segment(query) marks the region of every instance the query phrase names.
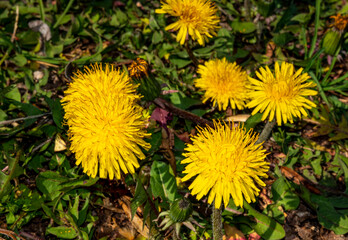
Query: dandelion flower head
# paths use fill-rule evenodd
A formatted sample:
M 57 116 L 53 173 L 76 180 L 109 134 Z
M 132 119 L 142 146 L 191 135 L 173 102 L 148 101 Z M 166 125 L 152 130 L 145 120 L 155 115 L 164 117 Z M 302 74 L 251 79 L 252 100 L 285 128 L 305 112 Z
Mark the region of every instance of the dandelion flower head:
M 189 188 L 199 201 L 204 196 L 208 196 L 208 203 L 211 204 L 214 200 L 215 208 L 220 208 L 222 201 L 226 208 L 231 197 L 237 206 L 243 206 L 243 198 L 248 202 L 255 201 L 255 197 L 259 194 L 260 190 L 256 185 L 265 186 L 265 184 L 260 177 L 267 177 L 268 164 L 265 160 L 266 155 L 265 151 L 260 144 L 254 145 L 258 137 L 251 131 L 247 132 L 240 126 L 236 127 L 230 126 L 225 123 L 218 122 L 214 122 L 214 129 L 208 126 L 205 128 L 198 128 L 198 134 L 191 138 L 193 144 L 188 144 L 182 163 L 187 165 L 183 173 L 187 175 L 181 180 L 186 181 L 195 177 Z
M 138 159 L 144 159 L 145 157 L 140 147 L 147 149 L 151 146 L 142 139 L 149 136 L 144 129 L 146 118 L 142 113 L 143 109 L 135 102 L 141 97 L 136 94 L 136 85 L 131 84 L 129 76 L 109 65 L 104 66 L 96 64 L 90 67 L 86 67 L 84 73 L 78 71 L 66 91 L 63 100 L 63 105 L 65 112 L 65 117 L 69 130 L 69 136 L 71 143 L 71 151 L 75 153 L 77 165 L 81 164 L 84 172 L 91 177 L 96 177 L 98 170 L 100 178 L 120 179 L 122 173 L 134 173 L 135 169 L 139 167 Z
M 149 67 L 147 62 L 146 61 L 146 60 L 139 58 L 138 58 L 132 62 L 128 68 L 129 74 L 132 78 L 133 77 L 140 79 L 143 76 L 147 76 L 148 74 L 148 69 Z
M 334 16 L 329 17 L 334 19 L 334 23 L 329 26 L 334 27 L 340 32 L 343 32 L 346 27 L 348 23 L 348 16 L 347 14 L 343 15 L 340 14 L 340 13 Z
M 176 40 L 181 44 L 184 44 L 188 33 L 192 38 L 193 40 L 197 40 L 200 45 L 204 45 L 208 41 L 208 37 L 211 38 L 215 35 L 218 28 L 219 18 L 216 14 L 217 10 L 216 6 L 209 0 L 166 0 L 162 1 L 162 5 L 160 9 L 156 9 L 156 13 L 163 14 L 169 14 L 179 19 L 177 21 L 167 26 L 164 30 L 172 30 L 176 31 L 179 30 Z
M 225 111 L 229 103 L 232 109 L 238 108 L 239 109 L 243 109 L 245 106 L 248 99 L 248 93 L 249 91 L 247 87 L 249 85 L 249 81 L 246 73 L 236 63 L 232 63 L 228 62 L 224 57 L 222 60 L 218 59 L 214 60 L 210 60 L 203 65 L 199 65 L 198 72 L 201 76 L 200 78 L 196 79 L 194 83 L 196 87 L 204 91 L 203 102 L 207 102 L 210 98 L 213 102 L 213 104 L 218 106 L 219 110 L 224 109 Z
M 295 72 L 293 64 L 283 62 L 280 67 L 276 61 L 275 66 L 275 71 L 274 75 L 266 65 L 266 69 L 261 67 L 256 74 L 259 80 L 249 77 L 251 82 L 253 91 L 250 92 L 251 101 L 246 105 L 250 108 L 255 108 L 252 113 L 252 116 L 258 112 L 263 113 L 262 120 L 265 120 L 269 115 L 269 121 L 272 121 L 275 116 L 278 125 L 289 122 L 293 123 L 293 118 L 296 117 L 306 116 L 308 115 L 305 109 L 310 109 L 317 105 L 305 97 L 310 96 L 317 95 L 317 91 L 310 88 L 317 86 L 314 82 L 307 81 L 311 77 L 306 73 L 302 73 L 303 69 L 301 68 Z

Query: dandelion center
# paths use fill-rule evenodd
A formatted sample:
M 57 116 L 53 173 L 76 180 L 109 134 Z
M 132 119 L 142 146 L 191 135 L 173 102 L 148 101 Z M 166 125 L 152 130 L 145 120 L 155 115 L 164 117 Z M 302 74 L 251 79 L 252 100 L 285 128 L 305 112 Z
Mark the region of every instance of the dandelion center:
M 267 93 L 268 97 L 274 100 L 278 100 L 282 101 L 282 100 L 286 101 L 287 99 L 292 97 L 294 94 L 293 87 L 289 85 L 286 81 L 283 80 L 283 81 L 276 82 L 272 84 L 268 84 L 266 88 Z
M 199 19 L 199 13 L 198 15 L 197 10 L 189 6 L 185 5 L 184 4 L 182 11 L 180 15 L 180 20 L 187 23 L 192 24 L 192 27 L 197 27 L 197 22 L 201 21 L 200 17 Z

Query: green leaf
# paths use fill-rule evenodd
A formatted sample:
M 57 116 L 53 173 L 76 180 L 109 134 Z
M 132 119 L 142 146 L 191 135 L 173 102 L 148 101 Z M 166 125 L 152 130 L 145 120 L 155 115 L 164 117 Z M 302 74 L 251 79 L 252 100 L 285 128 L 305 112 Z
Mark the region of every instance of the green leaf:
M 286 45 L 286 44 L 296 38 L 291 33 L 287 32 L 286 33 L 276 34 L 274 35 L 273 40 L 276 45 L 282 47 Z
M 52 210 L 52 208 L 47 206 L 47 205 L 43 203 L 42 206 L 41 204 L 43 210 L 48 217 L 54 220 L 55 223 L 59 224 L 63 224 L 63 223 L 60 219 L 56 217 Z
M 155 31 L 152 37 L 152 42 L 153 44 L 157 44 L 163 41 L 163 37 L 162 32 L 160 32 L 156 31 L 156 33 Z
M 163 201 L 164 200 L 168 200 L 172 203 L 177 197 L 177 187 L 175 177 L 170 173 L 169 169 L 169 165 L 161 161 L 157 161 L 155 160 L 152 165 L 150 174 L 151 176 L 150 180 L 150 184 L 152 188 L 152 192 L 154 197 L 161 197 Z
M 252 115 L 246 120 L 246 121 L 244 126 L 247 131 L 252 128 L 255 128 L 256 125 L 261 122 L 262 114 L 260 113 L 256 113 L 258 114 Z
M 7 172 L 9 173 L 8 175 L 1 171 L 0 172 L 0 202 L 1 202 L 6 199 L 3 197 L 8 194 L 11 190 L 11 184 L 10 182 L 14 177 L 19 176 L 18 173 L 18 168 L 20 172 L 22 168 L 20 168 L 19 164 L 18 164 L 21 157 L 23 157 L 21 151 L 18 151 L 15 158 L 9 158 L 7 164 L 9 168 Z
M 250 51 L 244 49 L 238 48 L 237 51 L 238 52 L 234 55 L 233 56 L 231 59 L 232 63 L 233 62 L 237 59 L 240 58 L 244 58 L 248 56 L 250 52 Z
M 252 52 L 252 55 L 256 61 L 257 61 L 261 64 L 265 64 L 270 61 L 270 58 L 267 56 L 263 54 L 255 53 L 257 52 Z
M 70 180 L 60 184 L 61 189 L 65 191 L 71 190 L 75 188 L 82 187 L 89 187 L 95 184 L 99 179 L 98 177 L 94 178 L 88 178 L 87 180 L 85 176 L 83 176 L 79 178 L 81 179 L 70 179 Z
M 318 216 L 318 219 L 321 225 L 322 225 L 326 228 L 334 231 L 338 235 L 342 234 L 346 234 L 348 231 L 348 215 L 343 212 L 340 211 L 335 209 L 335 208 L 329 200 L 323 196 L 316 195 L 312 194 L 311 199 L 314 203 L 318 204 L 317 212 Z
M 337 12 L 343 14 L 348 12 L 348 3 L 346 3 L 341 9 L 341 10 Z
M 79 215 L 79 209 L 78 211 L 80 197 L 78 194 L 74 201 L 74 204 L 70 207 L 69 212 L 73 219 L 75 223 L 77 223 Z
M 6 112 L 1 109 L 0 110 L 0 121 L 2 121 L 6 120 L 7 116 Z
M 79 212 L 78 218 L 77 225 L 80 226 L 86 221 L 88 210 L 89 204 L 89 200 L 90 194 L 89 192 L 87 196 L 84 204 Z
M 58 227 L 49 227 L 46 229 L 46 233 L 55 235 L 56 236 L 59 238 L 69 239 L 73 239 L 77 238 L 77 233 L 74 228 L 70 227 L 65 227 L 62 226 Z
M 150 130 L 149 132 L 151 133 L 151 139 L 148 139 L 148 141 L 149 141 L 151 145 L 151 149 L 148 150 L 148 153 L 152 154 L 156 152 L 159 148 L 162 142 L 162 135 L 161 131 L 154 132 Z
M 31 104 L 26 103 L 22 103 L 18 101 L 12 101 L 11 103 L 16 106 L 21 110 L 25 112 L 28 116 L 37 115 L 42 113 L 42 111 L 33 105 Z M 29 119 L 25 120 L 25 127 L 28 126 L 29 126 L 37 121 L 37 119 L 35 118 L 33 119 Z
M 6 98 L 14 100 L 18 102 L 21 102 L 21 95 L 18 88 L 17 87 L 10 90 L 10 91 L 5 94 L 5 96 Z
M 132 200 L 131 205 L 131 214 L 133 217 L 138 207 L 142 205 L 142 204 L 146 202 L 147 198 L 147 194 L 142 183 L 139 178 L 138 178 L 135 192 L 134 197 Z
M 250 22 L 241 22 L 236 20 L 232 22 L 231 26 L 233 30 L 233 31 L 241 33 L 246 34 L 253 32 L 256 30 L 256 27 L 254 23 Z
M 285 237 L 285 232 L 281 224 L 280 224 L 271 218 L 265 215 L 260 213 L 254 209 L 245 201 L 244 202 L 244 207 L 248 212 L 248 214 L 254 217 L 255 222 L 251 224 L 249 224 L 263 239 L 274 240 L 281 239 Z
M 37 187 L 48 199 L 52 200 L 59 196 L 61 192 L 62 187 L 61 184 L 70 180 L 66 177 L 60 175 L 59 173 L 51 171 L 44 171 L 46 172 L 41 172 L 36 179 L 36 183 Z
M 267 213 L 268 216 L 283 224 L 284 224 L 285 219 L 284 212 L 282 208 L 279 208 L 279 206 L 275 204 L 271 204 L 267 206 L 267 207 L 264 211 L 265 215 Z
M 42 168 L 42 163 L 46 162 L 47 161 L 45 157 L 41 155 L 35 155 L 28 163 L 28 169 L 34 170 L 37 173 L 39 173 L 39 168 Z
M 36 190 L 32 191 L 28 189 L 25 193 L 27 195 L 24 195 L 22 194 L 21 198 L 27 198 L 30 202 L 24 204 L 23 207 L 26 211 L 34 211 L 38 210 L 42 208 L 42 204 L 44 203 L 44 199 L 42 197 Z M 26 185 L 25 188 L 27 188 Z
M 290 5 L 284 13 L 281 18 L 278 22 L 274 31 L 274 33 L 278 33 L 281 30 L 287 25 L 290 23 L 292 18 L 296 13 L 297 12 L 296 7 L 292 2 Z
M 21 54 L 16 54 L 16 55 L 13 59 L 14 63 L 18 66 L 22 67 L 27 63 L 27 59 Z
M 342 170 L 343 170 L 344 174 L 344 179 L 346 187 L 345 194 L 348 194 L 348 169 L 347 164 L 340 158 L 345 158 L 345 157 L 341 155 L 342 156 L 338 156 L 338 155 L 337 153 L 337 158 Z M 337 152 L 338 154 L 338 151 Z
M 327 202 L 328 202 L 334 206 L 336 208 L 344 209 L 348 209 L 348 204 L 347 197 L 345 196 L 330 196 L 328 197 L 327 198 Z
M 176 92 L 171 94 L 170 93 L 170 97 L 171 103 L 172 103 L 176 106 L 180 108 L 185 110 L 190 107 L 194 105 L 202 103 L 199 100 L 190 98 L 185 95 L 184 93 L 180 92 Z
M 17 35 L 19 37 L 19 41 L 20 45 L 29 50 L 33 50 L 32 49 L 35 45 L 39 44 L 40 34 L 39 32 L 29 31 L 24 31 L 24 32 Z
M 182 68 L 190 64 L 191 62 L 191 60 L 186 60 L 181 58 L 170 56 L 170 60 L 172 64 L 176 65 L 178 68 Z
M 114 16 L 112 16 L 112 26 L 119 27 L 125 25 L 127 23 L 128 19 L 127 15 L 122 11 L 119 9 L 117 9 Z
M 11 43 L 11 38 L 1 32 L 0 33 L 0 46 L 4 46 L 10 49 L 12 49 L 14 46 L 12 42 Z
M 60 101 L 61 100 L 57 99 L 54 100 L 47 97 L 45 97 L 45 99 L 50 108 L 52 112 L 52 116 L 55 123 L 59 128 L 62 128 L 63 116 L 64 112 Z
M 0 199 L 2 199 L 0 202 L 4 201 L 3 200 L 6 201 L 6 199 L 2 197 L 8 195 L 11 191 L 12 190 L 10 182 L 10 177 L 1 171 L 0 172 Z
M 55 56 L 60 54 L 61 52 L 62 54 L 63 48 L 63 44 L 55 45 L 50 44 L 52 43 L 48 43 L 46 49 L 46 53 L 47 57 L 53 58 Z
M 273 12 L 275 8 L 275 1 L 273 1 L 270 3 L 262 1 L 258 1 L 256 2 L 258 10 L 258 11 L 263 17 L 267 17 L 271 15 Z
M 293 21 L 298 21 L 298 22 L 303 24 L 307 22 L 311 19 L 311 15 L 307 13 L 301 13 L 299 14 L 298 14 L 290 19 Z
M 273 199 L 278 204 L 283 206 L 287 210 L 293 210 L 297 208 L 300 202 L 300 200 L 298 196 L 294 193 L 291 190 L 287 183 L 285 177 L 281 177 L 275 181 L 272 185 L 272 189 Z
M 316 159 L 310 161 L 310 163 L 313 169 L 315 174 L 320 175 L 321 175 L 322 171 L 321 162 L 322 158 L 320 157 L 319 157 L 315 158 Z
M 85 240 L 89 240 L 90 238 L 86 232 L 84 231 L 80 231 L 80 232 L 82 235 L 82 239 Z
M 336 109 L 340 108 L 343 109 L 348 110 L 348 105 L 342 102 L 337 96 L 331 95 L 329 96 L 328 97 L 329 101 L 332 102 L 333 107 Z

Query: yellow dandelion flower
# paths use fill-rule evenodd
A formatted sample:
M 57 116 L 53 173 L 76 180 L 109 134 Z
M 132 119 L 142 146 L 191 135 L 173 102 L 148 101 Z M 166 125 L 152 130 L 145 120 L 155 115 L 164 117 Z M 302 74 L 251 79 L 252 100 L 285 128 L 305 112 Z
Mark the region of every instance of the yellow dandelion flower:
M 197 40 L 200 45 L 204 45 L 208 41 L 208 37 L 210 38 L 214 37 L 211 35 L 216 35 L 216 30 L 220 28 L 217 24 L 220 22 L 219 18 L 216 14 L 217 10 L 216 6 L 209 0 L 166 0 L 162 1 L 162 5 L 160 9 L 156 9 L 156 13 L 163 14 L 167 13 L 179 19 L 175 22 L 166 27 L 165 30 L 172 30 L 176 31 L 179 30 L 176 40 L 182 45 L 187 38 L 187 33 L 191 36 L 193 40 Z
M 249 91 L 247 87 L 249 85 L 249 81 L 246 72 L 242 71 L 241 67 L 234 63 L 230 63 L 224 58 L 221 60 L 211 60 L 205 63 L 205 65 L 199 65 L 198 72 L 201 76 L 200 78 L 196 79 L 194 83 L 196 87 L 201 89 L 205 91 L 203 98 L 203 103 L 211 99 L 214 105 L 218 105 L 219 110 L 225 110 L 229 104 L 233 109 L 237 108 L 242 110 L 245 106 Z
M 214 129 L 208 126 L 205 128 L 198 128 L 198 134 L 191 138 L 193 144 L 188 144 L 186 151 L 183 155 L 186 157 L 181 163 L 188 164 L 183 172 L 187 175 L 181 181 L 186 181 L 194 177 L 195 178 L 189 188 L 199 201 L 204 196 L 208 195 L 208 203 L 211 204 L 214 200 L 215 208 L 219 209 L 222 203 L 226 208 L 231 196 L 236 206 L 243 206 L 243 198 L 248 202 L 255 201 L 255 197 L 259 194 L 260 190 L 256 185 L 265 186 L 265 184 L 260 177 L 267 177 L 268 164 L 265 160 L 266 155 L 265 151 L 260 144 L 255 145 L 257 137 L 251 130 L 247 132 L 240 126 L 236 127 L 230 126 L 225 123 L 218 122 L 214 122 Z
M 253 90 L 250 94 L 252 100 L 246 105 L 250 108 L 255 108 L 252 113 L 252 116 L 258 112 L 263 112 L 262 120 L 265 120 L 269 115 L 269 121 L 272 121 L 276 115 L 277 124 L 281 125 L 282 122 L 287 123 L 287 121 L 293 123 L 293 117 L 297 117 L 301 118 L 301 115 L 306 116 L 308 115 L 305 109 L 310 109 L 317 105 L 305 97 L 308 96 L 312 96 L 317 94 L 317 91 L 309 88 L 317 86 L 314 82 L 308 82 L 309 76 L 307 73 L 302 73 L 303 69 L 301 68 L 295 72 L 293 64 L 283 62 L 280 68 L 278 63 L 275 63 L 275 73 L 274 75 L 266 65 L 266 69 L 261 67 L 256 74 L 260 81 L 250 77 L 249 78 L 251 82 Z
M 132 62 L 128 68 L 129 74 L 131 77 L 140 78 L 145 75 L 146 76 L 148 76 L 148 64 L 144 59 L 138 58 L 136 60 Z
M 79 72 L 73 77 L 73 81 L 69 86 L 62 101 L 65 112 L 65 118 L 69 127 L 69 136 L 71 143 L 71 151 L 75 153 L 77 165 L 81 164 L 84 172 L 91 177 L 96 177 L 98 171 L 101 178 L 115 178 L 120 179 L 121 175 L 121 171 L 125 173 L 134 173 L 135 169 L 139 167 L 138 159 L 144 159 L 145 157 L 140 147 L 148 150 L 151 146 L 142 139 L 149 136 L 144 129 L 146 119 L 144 118 L 142 113 L 143 109 L 135 103 L 140 97 L 135 93 L 136 86 L 130 83 L 129 77 L 125 74 L 117 70 L 112 66 L 108 65 L 103 69 L 101 64 L 96 64 L 85 68 L 85 73 Z
M 334 19 L 334 23 L 329 26 L 331 27 L 335 27 L 338 31 L 343 32 L 343 31 L 346 27 L 348 23 L 348 15 L 341 15 L 340 13 L 334 16 L 329 17 Z

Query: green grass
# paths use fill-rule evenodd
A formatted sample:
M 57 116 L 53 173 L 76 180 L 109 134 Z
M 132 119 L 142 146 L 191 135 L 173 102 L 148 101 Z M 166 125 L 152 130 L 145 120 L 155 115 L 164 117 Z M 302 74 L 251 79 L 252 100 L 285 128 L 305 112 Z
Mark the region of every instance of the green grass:
M 176 33 L 163 30 L 173 19 L 163 14 L 156 14 L 154 10 L 160 7 L 160 1 L 54 1 L 50 4 L 43 0 L 17 1 L 0 1 L 0 170 L 0 237 L 7 239 L 32 238 L 36 236 L 42 239 L 129 239 L 146 235 L 146 228 L 156 239 L 172 238 L 189 239 L 212 238 L 211 209 L 204 199 L 198 202 L 188 189 L 188 184 L 175 181 L 183 177 L 184 166 L 180 163 L 189 134 L 193 133 L 196 126 L 200 116 L 209 121 L 251 113 L 250 109 L 239 111 L 219 111 L 209 102 L 202 104 L 202 93 L 195 88 L 193 82 L 198 77 L 192 53 L 200 64 L 210 59 L 223 58 L 239 64 L 253 77 L 260 66 L 269 66 L 272 70 L 275 61 L 285 61 L 293 63 L 297 69 L 302 67 L 317 85 L 318 95 L 310 99 L 318 106 L 308 111 L 309 117 L 273 129 L 271 137 L 263 144 L 269 154 L 267 160 L 271 167 L 265 180 L 267 185 L 256 202 L 237 209 L 232 200 L 222 214 L 226 235 L 239 229 L 245 236 L 256 234 L 265 239 L 280 239 L 288 235 L 301 236 L 298 226 L 313 239 L 335 235 L 347 234 L 348 230 L 348 129 L 348 98 L 347 65 L 348 39 L 347 28 L 340 33 L 340 40 L 333 56 L 329 56 L 322 43 L 325 33 L 333 30 L 329 25 L 333 22 L 332 15 L 348 13 L 348 5 L 343 5 L 344 1 L 287 1 L 249 1 L 249 5 L 241 1 L 215 1 L 221 21 L 218 34 L 203 47 L 190 40 L 188 45 L 192 51 L 188 53 L 186 48 L 175 41 Z M 151 75 L 166 94 L 161 96 L 166 104 L 163 108 L 172 112 L 172 116 L 160 124 L 153 121 L 147 129 L 153 136 L 147 140 L 152 145 L 136 174 L 123 176 L 120 181 L 87 177 L 80 166 L 75 166 L 75 157 L 69 149 L 68 128 L 63 122 L 64 114 L 61 102 L 69 82 L 65 74 L 65 66 L 72 61 L 80 68 L 95 62 L 110 63 L 125 71 L 130 62 L 138 57 L 147 60 L 151 69 Z M 174 224 L 164 231 L 161 222 L 177 196 L 184 196 L 192 203 L 193 213 L 187 224 L 182 225 L 178 237 L 173 234 Z M 258 114 L 248 118 L 244 126 L 260 133 L 265 125 Z M 48 25 L 44 36 L 28 26 L 32 20 L 41 20 Z M 159 106 L 151 101 L 153 96 L 145 96 L 140 104 L 151 113 Z M 294 215 L 309 214 L 307 218 L 294 220 Z

